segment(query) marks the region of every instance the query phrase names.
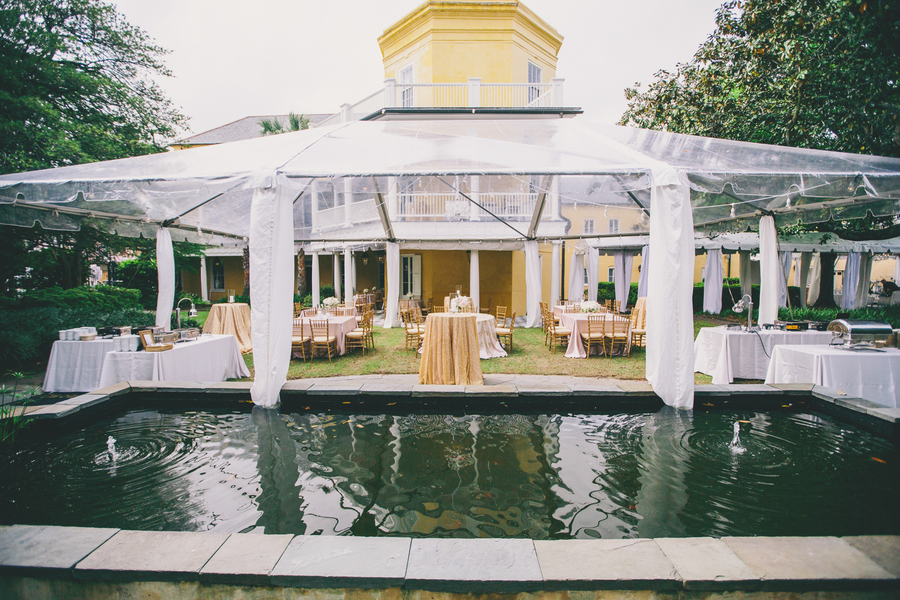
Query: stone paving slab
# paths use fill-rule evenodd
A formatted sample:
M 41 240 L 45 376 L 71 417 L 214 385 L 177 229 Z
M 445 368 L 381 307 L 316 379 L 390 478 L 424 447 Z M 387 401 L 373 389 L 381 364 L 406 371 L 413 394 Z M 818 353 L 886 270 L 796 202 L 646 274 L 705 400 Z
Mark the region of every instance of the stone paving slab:
M 360 394 L 398 396 L 410 396 L 413 388 L 413 384 L 405 385 L 392 382 L 374 382 L 370 383 L 364 383 L 359 390 Z
M 502 397 L 517 397 L 519 394 L 518 388 L 513 385 L 483 385 L 481 386 L 465 386 L 465 390 L 466 396 Z
M 208 533 L 133 531 L 120 531 L 77 565 L 75 569 L 75 578 L 84 579 L 119 581 L 199 581 L 199 571 L 228 538 L 229 534 Z
M 128 393 L 131 391 L 131 387 L 128 382 L 119 382 L 101 389 L 92 391 L 91 394 L 110 396 L 108 397 L 113 397 Z
M 307 380 L 292 380 L 286 382 L 281 391 L 289 392 L 292 394 L 297 394 L 306 393 L 309 388 L 313 386 L 315 382 Z
M 252 386 L 252 382 L 237 381 L 225 382 L 220 382 L 210 385 L 210 393 L 233 395 L 248 395 Z
M 460 385 L 431 385 L 415 384 L 412 389 L 412 397 L 448 397 L 461 396 L 465 395 L 466 386 Z
M 458 593 L 513 593 L 539 590 L 543 581 L 533 541 L 517 539 L 412 539 L 406 575 L 406 588 L 411 589 L 422 589 L 432 591 L 450 591 Z
M 597 396 L 604 395 L 621 395 L 624 391 L 617 385 L 612 384 L 596 383 L 573 382 L 566 384 L 575 395 Z
M 841 538 L 855 548 L 859 550 L 874 562 L 890 573 L 896 578 L 900 579 L 900 536 L 882 535 L 884 536 L 850 536 Z
M 33 411 L 26 411 L 26 413 L 30 418 L 41 419 L 48 419 L 59 418 L 69 416 L 75 413 L 79 410 L 78 406 L 57 403 L 42 406 Z
M 67 399 L 56 404 L 76 406 L 83 409 L 109 400 L 111 398 L 107 395 L 93 394 L 85 394 Z
M 534 396 L 572 396 L 572 390 L 568 385 L 549 383 L 515 382 L 519 395 Z
M 800 395 L 808 395 L 815 386 L 814 384 L 800 383 L 775 383 L 766 385 L 781 390 L 786 393 Z
M 329 383 L 316 383 L 307 389 L 307 395 L 358 395 L 359 391 L 363 384 L 361 381 L 349 381 L 344 381 Z
M 870 408 L 866 410 L 867 414 L 874 416 L 878 418 L 895 424 L 900 422 L 900 408 L 892 408 L 881 407 L 877 408 Z
M 725 396 L 730 395 L 730 391 L 724 385 L 710 384 L 700 384 L 694 386 L 695 397 L 700 396 Z
M 270 581 L 270 573 L 294 536 L 288 535 L 232 534 L 200 570 L 200 581 L 238 585 L 268 585 Z
M 782 394 L 782 391 L 774 387 L 764 384 L 725 384 L 720 387 L 724 388 L 732 395 L 738 396 L 745 395 L 759 395 Z
M 31 576 L 50 577 L 59 577 L 68 576 L 71 570 L 78 562 L 116 534 L 119 530 L 111 528 L 97 528 L 15 525 L 0 531 L 0 572 L 25 573 Z
M 847 397 L 835 398 L 835 405 L 851 409 L 866 415 L 869 409 L 878 409 L 885 408 L 884 406 L 861 398 Z
M 832 389 L 817 385 L 815 385 L 812 391 L 812 395 L 820 400 L 831 403 L 834 403 L 836 399 L 846 397 L 846 394 Z
M 410 538 L 327 536 L 296 536 L 287 547 L 270 574 L 272 584 L 294 587 L 324 587 L 328 588 L 349 587 L 372 588 L 398 587 L 403 584 L 411 542 Z
M 674 566 L 653 539 L 639 540 L 539 540 L 534 542 L 544 580 L 544 590 L 652 589 L 657 590 L 672 590 L 680 588 L 681 582 Z
M 750 590 L 760 587 L 759 577 L 720 540 L 711 538 L 657 538 L 656 543 L 674 566 L 686 590 Z
M 890 573 L 845 541 L 834 537 L 805 538 L 801 537 L 734 537 L 721 539 L 763 582 L 763 590 L 826 589 L 839 589 L 851 582 L 856 590 L 861 583 L 884 583 L 894 579 Z
M 640 383 L 635 383 L 619 384 L 619 386 L 624 392 L 631 393 L 653 393 L 653 387 L 648 383 L 642 382 Z

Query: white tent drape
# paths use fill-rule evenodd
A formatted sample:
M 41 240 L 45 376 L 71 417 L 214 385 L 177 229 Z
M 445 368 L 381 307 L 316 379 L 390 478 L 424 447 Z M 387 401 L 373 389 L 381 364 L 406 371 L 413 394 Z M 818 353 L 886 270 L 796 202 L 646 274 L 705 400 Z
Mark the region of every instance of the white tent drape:
M 807 305 L 814 305 L 817 301 L 820 295 L 821 273 L 821 257 L 820 253 L 814 253 L 811 259 L 809 289 L 807 295 Z
M 551 265 L 551 279 L 549 305 L 554 306 L 558 305 L 560 300 L 560 256 L 561 242 L 552 242 Z
M 470 279 L 469 284 L 470 292 L 470 296 L 475 306 L 475 311 L 479 313 L 480 307 L 480 283 L 479 260 L 479 254 L 478 250 L 472 250 L 470 253 Z
M 689 186 L 686 175 L 670 167 L 653 167 L 652 174 L 650 230 L 650 244 L 653 257 L 648 280 L 646 366 L 647 378 L 657 395 L 668 405 L 689 410 L 693 407 L 694 371 L 692 294 L 694 257 L 694 235 Z
M 579 253 L 573 253 L 570 266 L 569 283 L 567 298 L 569 301 L 582 299 L 584 296 L 584 255 Z
M 312 307 L 317 309 L 320 304 L 320 286 L 321 288 L 320 279 L 320 254 L 317 252 L 312 252 L 312 266 L 311 283 Z
M 777 249 L 777 237 L 773 216 L 763 216 L 760 220 L 759 230 L 760 242 L 760 290 L 758 322 L 773 324 L 778 316 L 779 280 L 783 277 Z
M 400 251 L 399 244 L 392 242 L 386 242 L 386 268 L 387 283 L 384 302 L 385 310 L 384 328 L 392 328 L 398 321 L 399 311 L 400 283 Z
M 627 305 L 630 290 L 633 260 L 633 254 L 629 252 L 618 252 L 614 254 L 614 283 L 616 299 L 619 303 L 621 311 L 625 309 Z
M 250 286 L 253 294 L 251 307 L 252 339 L 255 376 L 250 395 L 256 405 L 271 407 L 278 404 L 280 391 L 285 382 L 290 359 L 292 330 L 289 325 L 292 319 L 293 253 L 294 240 L 292 199 L 282 186 L 276 186 L 276 178 L 272 176 L 259 181 L 254 190 L 250 213 Z
M 704 292 L 703 311 L 716 314 L 720 313 L 722 309 L 722 298 L 723 278 L 722 255 L 721 249 L 709 249 L 707 253 L 705 271 Z
M 638 286 L 638 298 L 647 297 L 650 253 L 649 252 L 649 245 L 645 245 L 642 249 L 639 281 Z
M 334 297 L 340 300 L 342 296 L 341 272 L 340 253 L 332 253 L 333 267 L 333 277 Z
M 871 276 L 873 257 L 873 253 L 865 252 L 860 255 L 859 276 L 857 286 L 857 290 L 855 299 L 854 308 L 863 308 L 868 304 L 869 294 L 869 287 Z
M 780 260 L 782 268 L 782 276 L 779 280 L 779 307 L 786 307 L 788 304 L 788 280 L 790 273 L 791 265 L 793 260 L 791 251 L 785 251 L 780 253 Z
M 527 313 L 525 327 L 535 327 L 539 326 L 541 317 L 540 306 L 542 291 L 542 283 L 541 260 L 537 241 L 531 240 L 524 241 L 526 276 L 526 307 Z
M 794 278 L 798 281 L 798 285 L 800 289 L 800 303 L 801 307 L 806 307 L 808 294 L 807 290 L 810 268 L 810 262 L 813 254 L 809 252 L 803 252 L 800 257 L 797 270 L 800 279 Z
M 857 286 L 860 280 L 860 253 L 851 251 L 847 256 L 842 281 L 842 295 L 840 304 L 841 308 L 849 310 L 855 307 Z
M 592 301 L 597 301 L 599 290 L 599 250 L 591 246 L 585 256 L 585 269 L 587 273 L 587 288 L 585 294 L 586 299 Z
M 744 295 L 751 295 L 752 287 L 752 274 L 751 253 L 748 251 L 739 251 L 738 254 L 740 259 L 739 270 L 739 277 L 742 297 Z
M 157 258 L 158 280 L 158 294 L 155 323 L 157 327 L 163 327 L 166 332 L 171 329 L 171 316 L 174 306 L 175 284 L 175 273 L 174 254 L 171 235 L 167 228 L 161 227 L 157 232 Z
M 200 273 L 201 295 L 201 299 L 205 302 L 209 302 L 208 283 L 207 277 L 206 257 L 201 255 L 200 262 Z
M 344 300 L 345 306 L 353 306 L 353 258 L 351 249 L 347 246 L 344 250 Z
M 895 257 L 894 278 L 894 282 L 900 286 L 900 257 Z

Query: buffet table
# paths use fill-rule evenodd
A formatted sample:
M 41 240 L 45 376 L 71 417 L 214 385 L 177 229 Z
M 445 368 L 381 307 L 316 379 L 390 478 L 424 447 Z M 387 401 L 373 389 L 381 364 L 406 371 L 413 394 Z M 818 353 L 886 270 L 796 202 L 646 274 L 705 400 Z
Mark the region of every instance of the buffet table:
M 828 345 L 832 338 L 832 333 L 827 331 L 798 331 L 764 330 L 755 333 L 736 330 L 728 330 L 726 326 L 701 328 L 694 343 L 694 359 L 695 371 L 712 376 L 712 384 L 730 384 L 735 378 L 761 380 L 765 378 L 774 347 L 782 345 Z
M 454 385 L 483 385 L 483 376 L 480 364 L 480 354 L 478 346 L 478 337 L 475 313 L 435 313 L 427 316 L 426 320 L 419 376 L 419 384 Z
M 826 387 L 843 393 L 850 397 L 861 398 L 886 407 L 900 408 L 900 351 L 895 348 L 884 348 L 880 351 L 870 350 L 851 350 L 840 347 L 782 345 L 775 348 L 765 379 L 766 384 L 781 383 L 810 383 Z
M 101 373 L 104 357 L 115 348 L 113 339 L 96 339 L 89 341 L 64 341 L 60 340 L 53 343 L 42 389 L 46 392 L 70 393 L 75 392 L 89 392 L 100 388 Z
M 210 311 L 202 329 L 203 333 L 225 335 L 233 335 L 237 340 L 241 353 L 246 354 L 252 352 L 251 328 L 251 313 L 249 305 L 245 303 L 220 303 L 212 305 Z
M 231 335 L 204 335 L 191 341 L 176 343 L 171 350 L 159 352 L 110 352 L 105 355 L 98 387 L 102 388 L 123 381 L 168 381 L 191 382 L 220 382 L 230 378 L 249 377 L 250 373 L 241 355 L 235 336 Z
M 356 316 L 342 316 L 328 315 L 327 319 L 329 331 L 329 335 L 336 337 L 336 348 L 339 356 L 346 354 L 346 334 L 351 332 L 359 326 Z M 310 318 L 305 317 L 293 319 L 293 333 L 294 337 L 311 337 Z M 299 359 L 302 355 L 298 351 L 293 356 Z M 313 316 L 313 320 L 321 320 L 327 317 L 318 318 Z
M 585 358 L 587 357 L 581 337 L 581 333 L 587 333 L 587 323 L 589 315 L 601 316 L 604 320 L 610 318 L 615 318 L 627 321 L 629 318 L 609 313 L 569 313 L 563 312 L 559 314 L 560 318 L 560 327 L 566 328 L 571 330 L 571 334 L 565 355 L 568 358 Z M 630 346 L 631 342 L 629 334 L 626 352 L 630 352 Z

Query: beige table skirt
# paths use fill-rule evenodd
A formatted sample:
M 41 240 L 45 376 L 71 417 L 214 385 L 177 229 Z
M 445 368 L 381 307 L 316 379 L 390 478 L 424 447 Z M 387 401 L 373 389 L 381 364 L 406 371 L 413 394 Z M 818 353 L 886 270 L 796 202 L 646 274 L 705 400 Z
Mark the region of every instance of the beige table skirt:
M 475 313 L 437 313 L 429 315 L 426 320 L 419 377 L 420 384 L 446 385 L 483 385 L 483 376 L 481 366 Z
M 246 354 L 252 351 L 250 306 L 245 303 L 220 303 L 212 305 L 206 321 L 202 329 L 203 333 L 223 335 L 234 335 L 242 354 Z

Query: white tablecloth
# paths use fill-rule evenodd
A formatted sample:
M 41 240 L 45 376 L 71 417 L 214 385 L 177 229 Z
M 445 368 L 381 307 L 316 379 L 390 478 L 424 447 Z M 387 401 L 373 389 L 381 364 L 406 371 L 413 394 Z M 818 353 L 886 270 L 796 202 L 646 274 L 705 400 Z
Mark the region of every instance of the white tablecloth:
M 336 348 L 339 356 L 346 354 L 346 334 L 352 331 L 358 327 L 358 322 L 355 316 L 337 316 L 331 315 L 328 317 L 329 329 L 329 335 L 336 337 Z M 308 317 L 300 319 L 294 319 L 294 336 L 301 337 L 301 322 L 302 324 L 302 335 L 311 336 L 311 330 Z M 298 358 L 301 356 L 299 350 L 293 355 Z
M 109 352 L 104 358 L 99 387 L 105 387 L 123 381 L 168 381 L 191 382 L 220 382 L 230 378 L 249 377 L 250 373 L 241 355 L 235 336 L 231 335 L 204 335 L 194 340 L 175 344 L 173 349 L 160 352 Z
M 476 325 L 478 340 L 480 359 L 488 359 L 498 357 L 506 357 L 507 353 L 502 347 L 497 337 L 496 330 L 496 322 L 495 317 L 489 314 L 476 313 Z
M 581 338 L 581 333 L 587 333 L 587 320 L 591 313 L 567 313 L 563 312 L 559 314 L 560 318 L 560 327 L 572 330 L 565 356 L 569 358 L 588 358 Z M 615 317 L 620 319 L 627 320 L 627 317 L 620 316 L 616 317 L 610 313 L 592 313 L 595 315 L 603 317 L 603 319 Z M 630 338 L 628 343 L 630 347 Z
M 784 344 L 803 345 L 827 345 L 832 339 L 832 332 L 808 331 L 803 332 L 772 330 L 762 330 L 757 333 L 740 331 L 730 331 L 724 326 L 703 328 L 699 332 L 694 345 L 694 357 L 695 371 L 713 376 L 712 384 L 729 384 L 736 378 L 761 380 L 765 378 L 773 348 Z
M 801 346 L 783 345 L 775 348 L 765 379 L 765 383 L 811 383 L 842 392 L 849 397 L 861 398 L 890 408 L 900 408 L 900 350 L 885 347 L 884 352 L 870 351 L 856 351 L 827 346 Z
M 109 352 L 113 351 L 114 343 L 113 339 L 96 339 L 91 341 L 55 341 L 52 347 L 44 382 L 42 388 L 44 392 L 59 392 L 63 393 L 80 392 L 89 392 L 100 388 L 101 373 L 104 357 Z

